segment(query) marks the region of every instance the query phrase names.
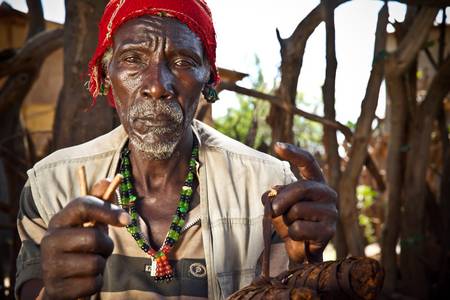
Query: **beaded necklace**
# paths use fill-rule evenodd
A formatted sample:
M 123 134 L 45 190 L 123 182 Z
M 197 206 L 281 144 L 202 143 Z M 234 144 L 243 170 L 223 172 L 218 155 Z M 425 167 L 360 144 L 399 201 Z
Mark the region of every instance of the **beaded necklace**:
M 188 174 L 180 193 L 180 199 L 169 230 L 163 243 L 159 249 L 155 250 L 151 247 L 142 233 L 139 224 L 139 215 L 136 208 L 136 202 L 137 198 L 133 183 L 128 145 L 125 146 L 121 153 L 121 159 L 120 172 L 124 177 L 120 187 L 120 198 L 119 203 L 121 207 L 128 211 L 131 217 L 131 222 L 126 228 L 135 240 L 138 246 L 151 257 L 152 262 L 151 267 L 151 276 L 155 277 L 155 281 L 170 281 L 174 276 L 173 267 L 169 264 L 168 255 L 180 236 L 191 201 L 193 197 L 193 190 L 196 177 L 195 169 L 198 158 L 198 143 L 194 137 L 192 152 L 189 162 Z

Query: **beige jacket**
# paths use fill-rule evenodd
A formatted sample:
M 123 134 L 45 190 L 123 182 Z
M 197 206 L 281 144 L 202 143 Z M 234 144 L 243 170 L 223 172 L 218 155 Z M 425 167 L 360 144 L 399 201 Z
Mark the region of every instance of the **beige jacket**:
M 263 249 L 262 226 L 263 207 L 260 199 L 261 195 L 273 185 L 286 184 L 296 179 L 291 172 L 288 164 L 268 155 L 254 150 L 222 134 L 198 121 L 194 121 L 192 127 L 199 141 L 199 167 L 198 171 L 202 230 L 203 240 L 208 277 L 208 291 L 210 299 L 220 299 L 228 296 L 233 292 L 249 284 L 254 277 L 257 261 Z M 52 216 L 80 193 L 76 175 L 80 165 L 86 165 L 88 186 L 91 186 L 100 179 L 113 177 L 116 172 L 121 150 L 128 137 L 121 126 L 109 133 L 86 143 L 57 151 L 36 164 L 28 173 L 33 198 L 40 216 L 46 225 Z

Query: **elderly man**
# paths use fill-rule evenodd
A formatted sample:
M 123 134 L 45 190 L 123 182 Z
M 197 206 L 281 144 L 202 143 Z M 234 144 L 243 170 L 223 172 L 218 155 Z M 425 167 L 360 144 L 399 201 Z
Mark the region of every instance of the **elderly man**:
M 297 181 L 290 171 L 289 164 L 249 148 L 192 119 L 202 92 L 208 100 L 216 100 L 213 86 L 218 80 L 215 58 L 216 41 L 210 12 L 204 0 L 112 0 L 106 8 L 100 24 L 99 44 L 90 65 L 90 90 L 94 97 L 105 93 L 116 108 L 122 125 L 111 132 L 87 143 L 55 152 L 35 165 L 28 173 L 29 179 L 23 190 L 18 225 L 23 244 L 19 255 L 16 293 L 22 299 L 40 298 L 73 299 L 96 294 L 103 299 L 172 298 L 221 299 L 251 282 L 258 272 L 259 259 L 263 248 L 261 195 L 275 185 L 277 193 L 272 202 L 276 232 L 272 242 L 272 265 L 280 270 L 287 268 L 288 256 L 291 262 L 302 262 L 306 258 L 321 261 L 324 248 L 334 232 L 336 217 L 336 193 L 325 184 L 319 167 L 310 154 L 291 145 L 279 143 L 275 146 L 276 153 L 299 169 L 302 178 Z M 104 178 L 111 178 L 118 173 L 124 175 L 114 204 L 106 203 L 100 199 L 110 182 Z M 82 165 L 86 168 L 89 196 L 82 196 L 77 179 L 77 170 Z M 82 226 L 90 220 L 95 226 Z

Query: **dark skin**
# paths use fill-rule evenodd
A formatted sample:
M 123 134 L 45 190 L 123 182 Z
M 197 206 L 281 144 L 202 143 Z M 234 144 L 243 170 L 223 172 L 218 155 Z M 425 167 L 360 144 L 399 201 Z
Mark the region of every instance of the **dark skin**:
M 139 196 L 138 212 L 149 227 L 148 237 L 152 245 L 157 248 L 163 243 L 179 198 L 179 192 L 187 173 L 187 163 L 190 157 L 193 137 L 190 125 L 202 90 L 210 75 L 210 66 L 204 54 L 201 42 L 185 25 L 173 19 L 150 16 L 146 16 L 129 21 L 121 26 L 114 35 L 113 55 L 105 79 L 111 84 L 120 120 L 131 139 L 137 141 L 136 145 L 130 142 L 129 146 L 136 189 Z M 21 291 L 21 299 L 32 299 L 41 291 L 41 298 L 60 299 L 74 299 L 96 293 L 101 289 L 101 281 L 106 259 L 112 253 L 113 245 L 103 225 L 98 225 L 92 228 L 81 228 L 84 222 L 89 221 L 116 226 L 125 226 L 128 220 L 126 213 L 115 205 L 106 205 L 98 198 L 104 191 L 108 183 L 104 180 L 96 184 L 89 196 L 76 198 L 50 220 L 47 234 L 41 244 L 41 251 L 44 281 L 32 280 L 26 283 Z M 321 260 L 323 249 L 333 234 L 337 217 L 336 202 L 336 193 L 325 184 L 319 167 L 310 154 L 296 147 L 286 144 L 276 144 L 275 151 L 280 158 L 287 160 L 299 169 L 303 179 L 286 186 L 277 187 L 279 192 L 272 203 L 275 227 L 285 241 L 289 256 L 293 261 L 300 262 L 305 258 L 303 240 L 309 240 L 312 259 Z M 168 115 L 162 114 L 147 116 L 145 120 L 131 118 L 133 109 L 146 102 L 157 107 L 158 100 L 170 103 L 173 110 L 183 114 L 179 125 Z M 175 145 L 171 154 L 166 159 L 152 159 L 137 143 L 146 141 L 156 145 L 166 143 Z M 157 128 L 171 128 L 167 131 L 162 131 Z

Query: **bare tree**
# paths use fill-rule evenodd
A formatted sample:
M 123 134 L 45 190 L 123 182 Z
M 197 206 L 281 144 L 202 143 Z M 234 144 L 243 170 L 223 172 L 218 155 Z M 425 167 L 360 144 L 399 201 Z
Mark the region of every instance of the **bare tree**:
M 59 98 L 54 125 L 54 148 L 59 148 L 81 143 L 96 137 L 113 129 L 118 123 L 115 112 L 108 104 L 104 97 L 99 97 L 96 104 L 92 107 L 92 99 L 86 87 L 88 61 L 93 54 L 97 43 L 97 26 L 108 0 L 79 0 L 75 1 L 65 0 L 66 14 L 64 41 L 64 85 Z
M 41 2 L 39 1 L 27 0 L 29 13 L 28 34 L 24 46 L 18 50 L 7 49 L 0 54 L 0 77 L 8 77 L 0 92 L 0 112 L 2 116 L 0 120 L 0 156 L 2 160 L 7 180 L 8 196 L 8 205 L 3 205 L 2 211 L 9 213 L 9 224 L 5 227 L 13 229 L 13 242 L 9 254 L 13 257 L 1 257 L 9 263 L 9 277 L 11 281 L 11 286 L 14 287 L 15 277 L 15 255 L 18 251 L 20 244 L 15 224 L 18 208 L 18 201 L 21 190 L 26 180 L 25 173 L 32 162 L 26 160 L 27 154 L 25 142 L 26 134 L 19 120 L 21 107 L 24 100 L 38 76 L 43 62 L 47 56 L 57 49 L 62 46 L 62 30 L 45 31 L 45 24 Z M 14 293 L 10 289 L 9 294 L 13 297 Z

